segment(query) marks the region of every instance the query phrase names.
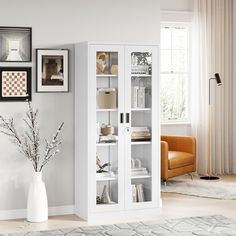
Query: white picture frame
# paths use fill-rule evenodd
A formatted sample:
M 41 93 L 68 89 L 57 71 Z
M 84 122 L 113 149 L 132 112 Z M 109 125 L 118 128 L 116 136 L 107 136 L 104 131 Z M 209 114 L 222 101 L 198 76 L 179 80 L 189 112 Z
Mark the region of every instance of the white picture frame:
M 69 50 L 67 49 L 36 49 L 36 63 L 37 67 L 36 78 L 36 91 L 39 92 L 69 92 L 69 71 L 68 64 Z

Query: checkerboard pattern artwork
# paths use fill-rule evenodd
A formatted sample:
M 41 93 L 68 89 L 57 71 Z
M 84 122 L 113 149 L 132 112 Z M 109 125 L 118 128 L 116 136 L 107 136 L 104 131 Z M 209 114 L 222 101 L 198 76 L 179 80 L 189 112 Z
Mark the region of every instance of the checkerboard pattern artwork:
M 2 74 L 2 97 L 26 97 L 27 89 L 27 72 L 25 71 L 3 71 Z

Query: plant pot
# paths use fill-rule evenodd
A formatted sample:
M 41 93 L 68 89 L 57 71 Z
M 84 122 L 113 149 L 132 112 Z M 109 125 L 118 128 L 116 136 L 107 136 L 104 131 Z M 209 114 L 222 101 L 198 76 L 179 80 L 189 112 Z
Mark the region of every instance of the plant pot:
M 33 174 L 33 178 L 29 188 L 27 206 L 27 220 L 30 222 L 43 222 L 48 220 L 48 206 L 47 195 L 46 191 L 45 184 L 42 180 L 42 173 L 40 172 L 34 172 Z

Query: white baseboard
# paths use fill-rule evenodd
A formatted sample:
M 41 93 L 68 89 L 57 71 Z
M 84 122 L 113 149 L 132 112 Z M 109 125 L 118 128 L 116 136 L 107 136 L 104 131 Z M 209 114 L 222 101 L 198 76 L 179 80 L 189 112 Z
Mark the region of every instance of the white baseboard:
M 16 210 L 0 210 L 0 220 L 6 220 L 13 219 L 26 218 L 27 209 L 18 209 Z M 49 207 L 49 216 L 61 215 L 74 214 L 74 205 L 69 205 L 65 206 L 61 206 L 53 207 Z
M 0 220 L 16 219 L 22 218 L 26 218 L 26 209 L 19 209 L 15 210 L 1 210 L 0 213 Z

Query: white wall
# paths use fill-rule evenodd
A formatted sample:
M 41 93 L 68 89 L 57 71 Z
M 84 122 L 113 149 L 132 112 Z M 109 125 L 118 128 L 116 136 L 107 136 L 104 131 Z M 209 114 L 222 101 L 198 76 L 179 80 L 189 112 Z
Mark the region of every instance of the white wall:
M 117 1 L 105 0 L 96 1 L 92 0 L 60 0 L 56 1 L 40 0 L 7 0 L 9 1 L 0 0 L 1 11 L 0 18 L 1 26 L 29 26 L 33 28 L 33 49 L 38 48 L 70 48 L 70 93 L 35 93 L 35 50 L 33 50 L 33 63 L 27 63 L 33 67 L 33 106 L 39 108 L 40 112 L 40 119 L 41 133 L 42 137 L 50 137 L 61 121 L 65 121 L 65 126 L 62 133 L 64 142 L 61 148 L 61 152 L 45 169 L 43 174 L 47 189 L 49 201 L 49 206 L 74 205 L 74 145 L 74 79 L 74 60 L 73 43 L 92 40 L 95 41 L 154 41 L 159 42 L 159 0 L 149 0 L 145 1 L 139 0 L 121 0 Z M 22 156 L 18 152 L 16 148 L 6 137 L 1 135 L 0 140 L 0 210 L 21 209 L 26 208 L 26 197 L 31 176 L 32 170 L 30 163 Z M 26 103 L 0 102 L 0 114 L 8 117 L 15 116 L 19 121 L 26 110 Z M 26 64 L 16 64 L 22 66 Z

